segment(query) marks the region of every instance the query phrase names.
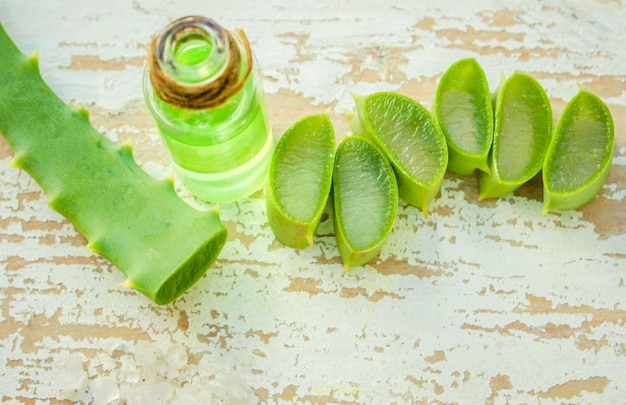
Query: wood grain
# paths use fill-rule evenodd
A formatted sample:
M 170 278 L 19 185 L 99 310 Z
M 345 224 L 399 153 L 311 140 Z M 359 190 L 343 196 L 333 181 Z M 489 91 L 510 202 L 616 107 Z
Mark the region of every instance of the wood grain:
M 553 2 L 520 1 L 514 9 L 498 2 L 446 0 L 429 6 L 409 1 L 319 1 L 306 4 L 279 0 L 262 3 L 242 0 L 227 2 L 156 1 L 62 2 L 4 0 L 0 6 L 0 21 L 24 53 L 39 52 L 43 77 L 66 103 L 89 109 L 94 126 L 115 142 L 132 138 L 136 160 L 154 177 L 166 177 L 172 169 L 141 94 L 142 66 L 150 36 L 173 18 L 188 14 L 209 15 L 228 27 L 245 29 L 263 70 L 272 125 L 277 138 L 302 115 L 328 111 L 340 139 L 351 132 L 345 113 L 354 110 L 351 93 L 364 94 L 382 90 L 398 91 L 431 106 L 439 77 L 452 62 L 471 55 L 479 60 L 494 90 L 503 74 L 521 71 L 531 74 L 548 90 L 556 119 L 580 82 L 607 102 L 615 120 L 616 140 L 612 172 L 600 196 L 581 210 L 541 215 L 541 179 L 535 179 L 508 197 L 478 203 L 476 178 L 448 175 L 427 219 L 416 209 L 402 204 L 391 237 L 375 261 L 344 276 L 334 239 L 331 212 L 323 218 L 313 247 L 299 252 L 277 243 L 266 221 L 263 191 L 237 204 L 222 206 L 222 217 L 230 233 L 225 249 L 207 275 L 177 302 L 165 307 L 154 306 L 142 296 L 117 285 L 124 280 L 119 271 L 87 249 L 85 241 L 67 221 L 51 210 L 36 183 L 25 173 L 7 166 L 13 155 L 4 138 L 0 137 L 0 305 L 0 391 L 3 402 L 20 404 L 63 403 L 52 381 L 53 363 L 63 353 L 79 353 L 90 382 L 98 375 L 116 375 L 140 340 L 163 346 L 183 344 L 197 372 L 236 374 L 251 388 L 258 403 L 370 404 L 375 403 L 622 403 L 626 392 L 626 207 L 626 61 L 625 6 L 621 1 Z M 88 383 L 74 400 L 88 404 L 93 395 Z

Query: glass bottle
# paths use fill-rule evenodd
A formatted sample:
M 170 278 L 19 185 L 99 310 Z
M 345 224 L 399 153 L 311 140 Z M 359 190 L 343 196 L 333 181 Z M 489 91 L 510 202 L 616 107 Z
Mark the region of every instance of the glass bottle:
M 209 18 L 190 16 L 175 20 L 153 39 L 144 76 L 144 96 L 149 109 L 156 122 L 178 177 L 189 192 L 200 199 L 211 202 L 233 202 L 250 195 L 262 185 L 266 178 L 274 143 L 268 118 L 260 70 L 255 62 L 245 34 L 240 29 L 232 32 L 223 28 Z

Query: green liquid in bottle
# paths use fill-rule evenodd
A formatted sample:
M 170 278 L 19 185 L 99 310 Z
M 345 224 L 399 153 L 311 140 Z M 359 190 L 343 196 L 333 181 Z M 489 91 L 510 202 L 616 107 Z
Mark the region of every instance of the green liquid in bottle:
M 187 38 L 186 37 L 184 42 L 177 44 L 176 48 L 174 51 L 174 57 L 178 63 L 189 66 L 198 65 L 207 59 L 210 55 L 213 47 L 211 42 L 198 35 L 192 35 Z
M 269 123 L 259 71 L 255 69 L 240 90 L 218 107 L 203 109 L 185 109 L 166 102 L 159 98 L 150 84 L 147 71 L 144 80 L 144 91 L 147 103 L 156 121 L 171 158 L 174 167 L 184 186 L 194 195 L 203 200 L 213 202 L 233 202 L 250 195 L 262 185 L 266 178 L 274 143 Z M 171 45 L 171 63 L 176 69 L 177 80 L 188 86 L 205 83 L 225 68 L 228 54 L 220 53 L 224 46 L 215 35 L 207 35 L 202 31 L 192 31 L 187 34 L 179 35 Z M 241 67 L 242 72 L 248 67 L 244 63 Z M 239 49 L 230 49 L 229 52 L 239 52 Z

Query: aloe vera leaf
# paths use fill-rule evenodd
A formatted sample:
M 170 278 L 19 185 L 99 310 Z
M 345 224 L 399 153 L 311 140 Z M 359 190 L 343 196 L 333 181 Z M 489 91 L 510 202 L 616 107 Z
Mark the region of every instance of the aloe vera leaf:
M 90 248 L 117 266 L 128 277 L 123 285 L 139 291 L 159 305 L 167 304 L 189 289 L 206 271 L 218 255 L 226 240 L 226 231 L 216 211 L 199 211 L 189 206 L 176 195 L 171 180 L 157 181 L 143 171 L 133 159 L 130 146 L 113 144 L 93 128 L 85 111 L 71 109 L 45 84 L 39 73 L 37 56 L 27 57 L 18 50 L 0 23 L 0 131 L 7 139 L 14 152 L 13 165 L 26 171 L 35 179 L 47 195 L 50 206 L 71 221 L 88 240 Z

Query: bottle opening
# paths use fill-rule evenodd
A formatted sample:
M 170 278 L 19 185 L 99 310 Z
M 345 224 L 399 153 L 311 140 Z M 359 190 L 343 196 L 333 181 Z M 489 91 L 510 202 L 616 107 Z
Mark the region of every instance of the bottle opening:
M 159 36 L 156 43 L 156 55 L 159 67 L 174 80 L 184 84 L 192 85 L 209 82 L 220 75 L 227 67 L 230 51 L 228 40 L 222 27 L 207 18 L 191 16 L 174 21 Z
M 247 82 L 253 67 L 253 59 L 250 47 L 244 32 L 238 29 L 233 33 L 223 28 L 210 19 L 197 16 L 189 16 L 173 21 L 159 35 L 155 36 L 150 44 L 148 58 L 149 79 L 156 96 L 164 102 L 185 110 L 200 110 L 222 106 L 232 97 L 240 91 Z
M 207 60 L 211 56 L 214 46 L 212 39 L 200 33 L 192 32 L 183 35 L 181 38 L 177 38 L 174 45 L 174 53 L 173 58 L 177 64 L 189 66 L 196 66 L 201 64 Z

